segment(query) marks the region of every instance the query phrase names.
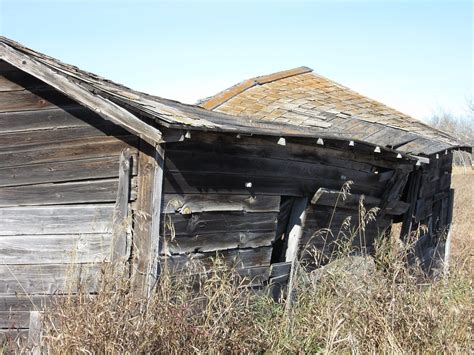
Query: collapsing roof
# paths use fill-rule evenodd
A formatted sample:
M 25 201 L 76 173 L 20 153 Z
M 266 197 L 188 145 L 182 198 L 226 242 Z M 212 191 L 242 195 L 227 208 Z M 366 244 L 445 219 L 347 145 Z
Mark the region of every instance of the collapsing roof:
M 222 113 L 210 111 L 194 105 L 189 105 L 136 91 L 89 72 L 84 71 L 74 66 L 60 62 L 56 59 L 27 48 L 20 44 L 4 37 L 0 37 L 0 58 L 48 84 L 76 101 L 151 143 L 161 143 L 163 139 L 161 131 L 162 127 L 174 128 L 208 130 L 251 134 L 299 136 L 311 136 L 303 128 L 289 124 L 277 124 L 228 115 Z
M 289 123 L 302 127 L 320 135 L 359 140 L 406 153 L 430 155 L 451 148 L 468 148 L 468 145 L 446 133 L 436 129 L 383 104 L 359 94 L 344 86 L 312 72 L 311 68 L 302 67 L 284 71 L 247 80 L 200 102 L 201 106 L 215 111 L 258 119 L 262 122 Z
M 152 144 L 166 142 L 167 129 L 199 130 L 275 136 L 280 137 L 290 136 L 355 141 L 377 146 L 379 150 L 400 152 L 406 159 L 408 154 L 432 154 L 447 149 L 469 146 L 443 132 L 439 131 L 370 99 L 364 97 L 338 84 L 311 73 L 311 69 L 304 67 L 247 80 L 201 103 L 202 107 L 183 103 L 139 92 L 30 49 L 16 42 L 0 36 L 0 59 L 43 81 L 77 102 L 119 125 Z

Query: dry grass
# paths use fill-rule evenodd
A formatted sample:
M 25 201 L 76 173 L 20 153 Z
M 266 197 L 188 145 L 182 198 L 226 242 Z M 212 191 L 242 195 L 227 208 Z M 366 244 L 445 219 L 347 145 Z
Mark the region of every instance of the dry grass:
M 218 260 L 210 272 L 198 277 L 182 274 L 172 277 L 166 271 L 151 298 L 142 298 L 130 292 L 127 282 L 118 283 L 112 272 L 106 270 L 96 297 L 82 293 L 77 297 L 67 297 L 45 313 L 43 350 L 48 352 L 111 353 L 123 352 L 146 353 L 268 352 L 334 352 L 338 353 L 395 352 L 439 353 L 474 352 L 472 335 L 474 314 L 472 267 L 473 228 L 472 215 L 474 188 L 473 173 L 455 173 L 454 186 L 457 192 L 455 201 L 452 268 L 448 277 L 434 281 L 428 280 L 415 268 L 407 271 L 405 260 L 409 247 L 390 239 L 380 240 L 377 244 L 375 258 L 341 258 L 322 271 L 309 275 L 299 269 L 295 278 L 296 300 L 290 305 L 275 302 L 263 291 L 259 293 L 251 292 L 243 286 L 245 281 L 226 268 Z

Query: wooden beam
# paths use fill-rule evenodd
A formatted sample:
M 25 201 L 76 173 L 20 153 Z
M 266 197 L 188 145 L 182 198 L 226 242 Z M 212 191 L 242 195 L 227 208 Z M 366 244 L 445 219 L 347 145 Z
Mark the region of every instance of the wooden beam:
M 27 344 L 31 355 L 37 355 L 41 354 L 41 340 L 42 324 L 42 320 L 41 313 L 37 311 L 31 311 L 30 314 L 29 329 L 28 336 L 28 340 Z
M 308 203 L 308 198 L 305 197 L 295 199 L 290 216 L 287 232 L 288 238 L 288 243 L 285 258 L 285 262 L 291 262 L 291 266 L 288 284 L 288 291 L 287 312 L 292 302 L 292 296 L 293 284 L 296 268 L 296 261 L 298 252 L 298 248 L 303 231 L 306 218 L 306 210 Z
M 161 236 L 161 213 L 163 209 L 163 181 L 164 173 L 165 151 L 164 146 L 158 144 L 155 148 L 155 159 L 156 163 L 153 182 L 153 201 L 151 235 L 151 252 L 152 254 L 150 276 L 149 282 L 147 286 L 148 288 L 147 292 L 150 293 L 153 286 L 155 285 L 160 273 L 159 266 L 159 255 Z
M 125 149 L 120 156 L 119 169 L 119 179 L 118 183 L 116 203 L 115 203 L 112 229 L 113 239 L 111 251 L 111 259 L 113 263 L 122 265 L 128 258 L 127 251 L 128 213 L 128 207 L 130 192 L 131 170 L 131 155 L 129 149 Z
M 147 124 L 131 113 L 123 108 L 99 95 L 95 94 L 84 88 L 78 83 L 54 70 L 47 65 L 36 60 L 12 48 L 4 43 L 0 43 L 0 58 L 9 63 L 50 85 L 79 103 L 91 109 L 97 113 L 119 125 L 148 142 L 154 144 L 162 142 L 162 137 L 161 133 L 158 129 Z
M 158 254 L 160 234 L 159 230 L 162 199 L 163 172 L 164 158 L 164 148 L 160 146 L 154 148 L 143 142 L 142 148 L 139 155 L 137 204 L 133 243 L 134 248 L 132 276 L 135 290 L 144 295 L 148 295 L 158 276 Z

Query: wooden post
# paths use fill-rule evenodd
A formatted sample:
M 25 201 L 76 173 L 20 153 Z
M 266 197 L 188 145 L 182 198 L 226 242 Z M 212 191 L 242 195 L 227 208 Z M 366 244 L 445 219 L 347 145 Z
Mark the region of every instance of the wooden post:
M 448 208 L 446 221 L 447 231 L 447 237 L 445 242 L 444 259 L 444 274 L 447 275 L 449 271 L 449 266 L 451 249 L 452 227 L 452 222 L 454 202 L 454 189 L 450 189 L 448 204 Z
M 291 262 L 290 274 L 288 284 L 288 292 L 287 309 L 288 311 L 292 301 L 293 284 L 295 273 L 295 268 L 300 240 L 302 235 L 306 217 L 306 209 L 308 202 L 308 198 L 306 197 L 295 199 L 292 209 L 287 229 L 288 241 L 285 257 L 285 262 Z
M 127 147 L 120 155 L 119 168 L 119 178 L 116 202 L 114 210 L 112 233 L 113 233 L 113 238 L 111 254 L 111 262 L 118 265 L 115 266 L 122 265 L 128 257 L 127 254 L 127 224 L 128 206 L 130 190 L 130 172 L 131 158 L 130 151 Z
M 42 324 L 41 313 L 38 311 L 31 311 L 30 314 L 29 327 L 28 338 L 27 343 L 28 347 L 33 355 L 39 355 L 41 352 L 41 332 Z
M 144 296 L 148 296 L 158 276 L 158 253 L 160 233 L 159 234 L 160 222 L 163 178 L 164 156 L 164 147 L 158 146 L 155 148 L 147 144 L 143 144 L 139 155 L 138 172 L 138 190 L 136 214 L 133 243 L 134 247 L 133 266 L 133 281 L 135 290 Z

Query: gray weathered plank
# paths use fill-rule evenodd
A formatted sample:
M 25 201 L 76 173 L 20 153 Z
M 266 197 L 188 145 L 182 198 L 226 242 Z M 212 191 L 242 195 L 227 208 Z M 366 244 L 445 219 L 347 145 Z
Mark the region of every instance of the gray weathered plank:
M 54 107 L 58 105 L 69 105 L 73 104 L 73 101 L 51 89 L 47 89 L 45 90 L 39 90 L 34 93 L 28 90 L 1 92 L 0 90 L 0 112 L 11 112 L 46 109 Z
M 197 234 L 193 236 L 182 236 L 178 235 L 173 238 L 168 237 L 161 253 L 180 254 L 195 252 L 207 252 L 239 248 L 254 248 L 264 246 L 270 246 L 275 238 L 275 231 L 271 230 L 269 231 L 250 232 L 246 231 L 228 232 L 223 232 L 207 234 Z
M 128 207 L 130 190 L 131 168 L 131 157 L 129 149 L 125 149 L 120 156 L 120 163 L 118 187 L 116 191 L 116 201 L 114 209 L 112 230 L 113 240 L 111 252 L 111 261 L 117 264 L 122 264 L 127 258 L 127 233 L 129 228 L 128 213 Z
M 175 235 L 184 235 L 193 236 L 197 234 L 237 231 L 275 231 L 277 219 L 277 214 L 273 212 L 256 213 L 234 212 L 205 212 L 203 213 L 197 213 L 190 215 L 173 214 L 167 215 L 165 222 L 167 226 L 172 225 Z
M 92 111 L 78 104 L 68 105 L 69 106 L 54 107 L 38 111 L 27 111 L 0 113 L 0 133 L 7 133 L 22 132 L 68 128 L 92 126 L 100 128 L 104 130 L 116 124 L 104 119 Z
M 102 205 L 70 205 L 48 206 L 20 207 L 10 207 L 0 208 L 0 235 L 42 234 L 56 234 L 103 233 L 110 231 L 113 211 L 113 204 L 104 204 Z
M 164 213 L 173 213 L 177 212 L 183 214 L 187 214 L 201 212 L 224 211 L 259 212 L 278 212 L 280 205 L 280 196 L 257 196 L 245 195 L 191 194 L 166 194 L 164 197 L 164 204 L 165 208 Z
M 0 329 L 27 329 L 29 325 L 30 315 L 30 311 L 0 311 Z
M 58 263 L 78 263 L 101 262 L 109 259 L 112 238 L 110 234 L 60 234 L 58 235 L 29 235 L 7 236 L 0 236 L 0 259 L 4 265 L 45 264 Z
M 100 276 L 100 264 L 53 264 L 37 265 L 34 264 L 30 265 L 0 265 L 0 293 L 7 294 L 49 294 L 65 292 L 76 292 L 79 284 L 85 285 L 83 289 L 93 291 Z
M 44 144 L 39 147 L 17 146 L 15 145 L 10 147 L 9 151 L 4 151 L 0 152 L 0 167 L 7 167 L 53 162 L 70 160 L 71 161 L 75 160 L 105 157 L 113 155 L 119 155 L 121 151 L 129 146 L 127 143 L 114 137 L 93 137 L 82 140 L 70 142 L 52 142 L 48 144 Z M 136 137 L 127 136 L 130 143 L 136 140 Z
M 68 161 L 49 162 L 22 166 L 4 168 L 0 168 L 0 187 L 47 183 L 68 182 L 82 180 L 108 178 L 117 178 L 119 173 L 118 155 L 108 157 Z M 133 175 L 136 175 L 136 164 L 134 164 Z
M 118 126 L 109 126 L 98 128 L 89 125 L 83 127 L 57 128 L 48 130 L 28 131 L 8 133 L 4 133 L 0 134 L 0 152 L 14 150 L 14 146 L 18 147 L 22 150 L 37 148 L 39 149 L 45 144 L 51 144 L 52 141 L 57 144 L 61 142 L 73 144 L 75 141 L 93 138 L 94 137 L 103 137 L 103 138 L 112 136 L 116 137 L 125 136 L 129 136 L 129 132 Z
M 118 185 L 117 179 L 105 179 L 103 180 L 97 180 L 74 182 L 27 185 L 11 187 L 0 187 L 0 207 L 13 206 L 53 205 L 62 204 L 89 203 L 95 203 L 114 202 L 116 198 L 116 193 Z M 129 198 L 133 201 L 136 197 L 136 194 L 132 193 Z
M 272 251 L 272 247 L 259 247 L 261 248 L 245 249 L 239 249 L 227 250 L 216 252 L 196 253 L 181 255 L 164 256 L 160 258 L 160 262 L 162 265 L 166 265 L 172 269 L 180 269 L 188 267 L 194 264 L 208 268 L 213 264 L 213 259 L 220 256 L 227 266 L 239 268 L 266 266 L 270 265 L 270 260 Z

